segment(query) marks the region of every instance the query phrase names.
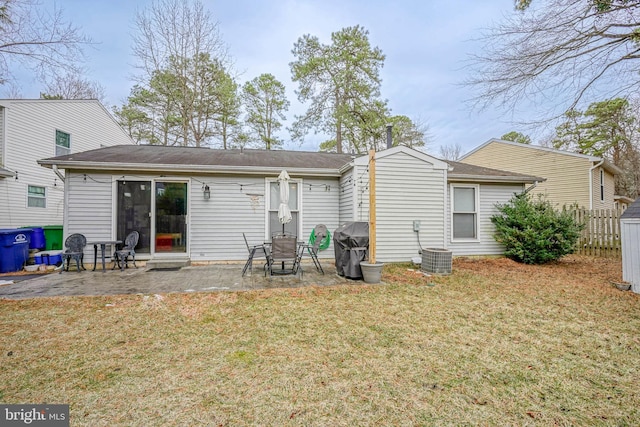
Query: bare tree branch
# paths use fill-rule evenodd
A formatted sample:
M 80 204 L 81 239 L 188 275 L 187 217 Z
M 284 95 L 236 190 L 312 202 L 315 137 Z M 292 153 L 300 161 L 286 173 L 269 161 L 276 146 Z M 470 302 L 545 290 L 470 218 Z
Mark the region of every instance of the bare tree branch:
M 628 92 L 640 89 L 639 61 L 640 57 L 640 1 L 609 1 L 605 6 L 593 0 L 539 0 L 529 6 L 530 1 L 518 1 L 517 6 L 525 11 L 516 11 L 501 24 L 485 32 L 481 40 L 486 45 L 483 53 L 471 57 L 472 76 L 465 83 L 478 91 L 470 99 L 474 106 L 481 109 L 494 105 L 507 109 L 513 109 L 522 101 L 551 103 L 560 110 L 552 112 L 557 115 L 582 103 L 617 93 L 623 86 Z
M 4 0 L 1 8 L 0 19 L 0 84 L 13 79 L 12 70 L 20 66 L 29 68 L 41 78 L 62 72 L 77 72 L 79 68 L 78 64 L 84 60 L 83 45 L 90 44 L 91 40 L 82 34 L 78 28 L 65 20 L 61 10 L 56 7 L 51 12 L 45 9 L 38 0 Z

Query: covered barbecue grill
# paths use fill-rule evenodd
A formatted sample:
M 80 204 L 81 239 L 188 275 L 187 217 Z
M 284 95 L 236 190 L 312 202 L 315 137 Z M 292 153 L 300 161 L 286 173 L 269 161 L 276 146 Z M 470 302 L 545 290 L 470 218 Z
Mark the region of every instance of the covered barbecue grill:
M 359 262 L 366 260 L 368 254 L 369 238 L 369 226 L 368 222 L 348 222 L 336 229 L 333 234 L 336 265 L 336 270 L 339 275 L 352 279 L 362 279 L 363 277 Z

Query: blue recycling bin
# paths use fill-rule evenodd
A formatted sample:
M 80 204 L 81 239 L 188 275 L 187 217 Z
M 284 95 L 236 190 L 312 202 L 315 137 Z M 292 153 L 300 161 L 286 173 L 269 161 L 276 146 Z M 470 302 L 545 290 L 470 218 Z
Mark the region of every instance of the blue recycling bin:
M 32 230 L 30 243 L 29 245 L 29 249 L 37 249 L 41 250 L 45 249 L 45 233 L 43 227 L 37 226 L 26 226 L 20 228 L 28 228 Z
M 32 230 L 24 228 L 22 229 L 0 229 L 0 273 L 20 271 L 26 263 L 28 256 Z

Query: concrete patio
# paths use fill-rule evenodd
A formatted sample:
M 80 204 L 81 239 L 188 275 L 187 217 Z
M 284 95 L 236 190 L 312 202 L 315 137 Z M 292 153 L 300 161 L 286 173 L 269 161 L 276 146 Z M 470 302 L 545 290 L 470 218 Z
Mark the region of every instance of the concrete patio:
M 20 276 L 0 276 L 0 298 L 17 299 L 40 297 L 94 295 L 137 294 L 153 294 L 157 293 L 235 291 L 313 286 L 324 286 L 365 283 L 363 281 L 351 280 L 337 275 L 332 260 L 323 260 L 322 265 L 325 271 L 325 275 L 319 274 L 311 262 L 303 264 L 304 275 L 266 277 L 259 265 L 254 265 L 253 273 L 249 272 L 242 278 L 242 263 L 182 267 L 178 270 L 149 270 L 145 267 L 129 268 L 124 271 L 110 269 L 112 264 L 107 265 L 107 270 L 85 271 L 77 272 L 74 267 L 68 272 L 60 274 L 56 271 L 52 273 L 35 276 L 29 276 L 23 280 Z

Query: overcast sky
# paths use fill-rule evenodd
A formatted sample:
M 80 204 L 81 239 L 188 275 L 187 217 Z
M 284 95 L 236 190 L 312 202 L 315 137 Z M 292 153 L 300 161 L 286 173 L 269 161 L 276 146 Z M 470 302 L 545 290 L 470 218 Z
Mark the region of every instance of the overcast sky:
M 428 123 L 433 142 L 425 150 L 437 156 L 440 145 L 460 144 L 465 152 L 490 139 L 518 129 L 511 124 L 513 117 L 503 112 L 491 110 L 480 113 L 471 110 L 465 102 L 470 96 L 469 89 L 461 85 L 469 70 L 465 65 L 470 53 L 480 47 L 474 40 L 482 29 L 492 25 L 513 10 L 513 0 L 460 0 L 456 1 L 398 0 L 242 0 L 226 1 L 202 0 L 219 27 L 243 83 L 263 73 L 271 73 L 286 86 L 291 105 L 285 125 L 289 127 L 295 114 L 301 114 L 306 108 L 296 100 L 289 64 L 294 59 L 291 53 L 294 43 L 304 34 L 316 35 L 322 43 L 329 43 L 331 33 L 348 26 L 360 25 L 368 30 L 371 44 L 380 48 L 386 56 L 382 77 L 382 97 L 388 100 L 393 115 L 402 115 Z M 56 0 L 55 4 L 63 10 L 65 16 L 98 44 L 86 50 L 89 57 L 87 78 L 100 82 L 105 89 L 108 104 L 121 106 L 132 88 L 131 76 L 134 72 L 131 45 L 136 10 L 150 5 L 150 0 Z M 291 142 L 284 133 L 285 149 L 315 151 L 324 137 L 311 137 L 303 144 Z M 27 79 L 19 90 L 24 98 L 37 98 L 42 88 L 38 83 Z M 54 3 L 44 0 L 48 8 Z

